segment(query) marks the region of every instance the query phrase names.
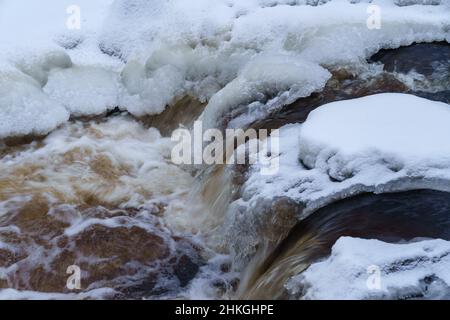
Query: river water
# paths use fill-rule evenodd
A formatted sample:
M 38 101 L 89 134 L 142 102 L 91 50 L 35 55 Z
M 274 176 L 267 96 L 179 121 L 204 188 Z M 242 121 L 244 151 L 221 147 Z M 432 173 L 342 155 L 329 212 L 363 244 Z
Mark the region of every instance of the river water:
M 239 189 L 245 179 L 245 167 L 226 168 L 222 166 L 196 168 L 175 166 L 170 159 L 171 147 L 170 132 L 182 123 L 190 127 L 205 105 L 187 97 L 158 116 L 137 119 L 117 110 L 104 117 L 71 120 L 47 136 L 3 140 L 0 152 L 0 286 L 11 297 L 152 299 L 169 298 L 274 298 L 283 299 L 290 298 L 284 287 L 290 277 L 303 271 L 312 263 L 329 255 L 332 246 L 340 236 L 375 238 L 390 242 L 409 241 L 419 237 L 450 239 L 449 223 L 450 195 L 440 192 L 423 190 L 397 194 L 363 195 L 338 202 L 321 209 L 302 221 L 293 223 L 295 228 L 284 230 L 288 237 L 280 237 L 275 250 L 257 256 L 242 270 L 234 268 L 224 236 L 218 231 L 228 204 L 240 196 Z M 343 70 L 333 70 L 333 77 L 323 91 L 289 105 L 248 125 L 254 128 L 278 128 L 287 123 L 303 122 L 310 111 L 324 103 L 382 92 L 408 92 L 449 103 L 450 47 L 446 44 L 419 44 L 396 50 L 378 52 L 370 61 L 384 63 L 385 71 L 361 78 Z M 74 265 L 81 269 L 81 287 L 74 290 L 67 286 L 67 268 Z

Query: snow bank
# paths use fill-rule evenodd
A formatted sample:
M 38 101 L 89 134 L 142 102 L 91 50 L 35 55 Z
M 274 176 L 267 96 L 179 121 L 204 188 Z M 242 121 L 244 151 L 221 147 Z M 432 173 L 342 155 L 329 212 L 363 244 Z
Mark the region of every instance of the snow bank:
M 341 181 L 346 179 L 355 173 L 355 165 L 361 167 L 361 159 L 375 163 L 382 160 L 394 170 L 400 170 L 405 166 L 437 166 L 441 164 L 447 167 L 450 163 L 450 144 L 447 139 L 450 135 L 450 108 L 447 104 L 431 101 L 411 95 L 401 94 L 379 94 L 362 98 L 327 104 L 311 112 L 300 133 L 300 160 L 309 168 L 318 168 L 322 171 L 327 171 L 331 178 Z
M 391 244 L 376 240 L 369 240 L 346 237 L 342 237 L 333 246 L 331 256 L 323 261 L 312 264 L 306 271 L 299 275 L 295 276 L 287 283 L 287 287 L 291 294 L 308 299 L 397 299 L 420 298 L 431 299 L 448 298 L 450 294 L 450 242 L 442 240 L 427 240 L 404 244 Z
M 189 94 L 203 101 L 210 101 L 202 118 L 212 127 L 221 116 L 238 107 L 260 104 L 259 110 L 277 107 L 321 89 L 330 75 L 323 67 L 345 66 L 357 69 L 364 69 L 366 58 L 381 48 L 393 48 L 415 42 L 449 40 L 450 10 L 448 1 L 431 1 L 434 6 L 408 5 L 418 3 L 430 4 L 429 0 L 421 1 L 378 0 L 371 3 L 382 6 L 382 27 L 378 31 L 366 28 L 368 2 L 309 0 L 290 1 L 286 0 L 195 0 L 191 1 L 119 0 L 77 1 L 81 16 L 81 29 L 68 29 L 66 23 L 70 15 L 66 10 L 72 3 L 67 0 L 44 0 L 34 4 L 24 0 L 5 0 L 0 3 L 0 74 L 10 70 L 28 75 L 39 83 L 35 90 L 27 90 L 35 103 L 27 104 L 10 97 L 4 97 L 8 107 L 0 106 L 0 118 L 8 118 L 8 125 L 3 127 L 1 136 L 36 132 L 45 133 L 66 120 L 62 110 L 75 115 L 99 114 L 117 106 L 136 115 L 161 113 L 166 106 L 182 96 Z M 28 80 L 19 77 L 20 81 L 9 92 L 13 97 L 27 86 Z M 35 113 L 41 115 L 35 122 L 22 120 Z
M 259 233 L 254 227 L 257 221 L 270 221 L 271 217 L 263 217 L 274 212 L 263 210 L 265 204 L 273 205 L 274 199 L 287 198 L 303 207 L 300 218 L 304 218 L 319 208 L 332 202 L 365 192 L 381 193 L 426 188 L 450 192 L 450 145 L 449 141 L 450 105 L 409 95 L 392 93 L 375 95 L 357 99 L 331 103 L 318 108 L 312 112 L 304 124 L 293 124 L 282 127 L 279 134 L 279 153 L 264 149 L 260 151 L 263 155 L 270 151 L 273 157 L 278 159 L 280 165 L 277 173 L 273 175 L 263 175 L 261 170 L 266 164 L 258 161 L 250 167 L 247 180 L 242 189 L 241 198 L 232 203 L 225 219 L 225 233 L 237 259 L 246 259 L 254 253 L 252 247 L 236 249 L 239 243 L 258 243 Z

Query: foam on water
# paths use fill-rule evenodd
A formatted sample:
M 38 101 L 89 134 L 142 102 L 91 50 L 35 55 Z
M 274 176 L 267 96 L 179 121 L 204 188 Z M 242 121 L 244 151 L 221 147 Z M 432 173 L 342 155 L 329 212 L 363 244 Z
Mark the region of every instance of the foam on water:
M 40 298 L 66 299 L 118 297 L 129 298 L 166 296 L 177 297 L 190 280 L 196 275 L 204 261 L 213 255 L 200 240 L 184 233 L 190 231 L 188 224 L 176 224 L 180 229 L 169 228 L 169 216 L 187 220 L 180 212 L 187 214 L 187 195 L 193 180 L 192 176 L 170 163 L 170 154 L 172 143 L 169 138 L 163 138 L 155 128 L 149 129 L 127 116 L 118 115 L 104 121 L 72 122 L 55 131 L 42 140 L 33 142 L 29 145 L 10 148 L 0 159 L 0 288 L 11 288 L 0 291 L 0 297 L 29 299 Z M 67 278 L 66 267 L 78 264 L 83 271 L 83 288 L 78 295 L 65 288 Z

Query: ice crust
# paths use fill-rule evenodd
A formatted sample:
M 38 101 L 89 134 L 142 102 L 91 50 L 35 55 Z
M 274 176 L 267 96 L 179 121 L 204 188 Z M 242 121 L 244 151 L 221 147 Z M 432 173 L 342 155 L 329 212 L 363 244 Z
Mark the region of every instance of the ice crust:
M 365 58 L 382 48 L 393 48 L 414 42 L 450 40 L 449 1 L 378 0 L 371 2 L 382 8 L 382 27 L 378 30 L 370 30 L 366 26 L 368 2 L 351 3 L 345 0 L 321 1 L 251 0 L 194 0 L 190 1 L 120 0 L 77 1 L 81 15 L 81 29 L 69 30 L 65 24 L 70 15 L 66 10 L 72 2 L 64 0 L 44 0 L 34 4 L 24 0 L 5 0 L 0 3 L 0 73 L 2 96 L 0 107 L 1 128 L 0 137 L 34 133 L 45 134 L 68 119 L 69 115 L 97 115 L 116 107 L 127 110 L 134 115 L 157 114 L 181 96 L 190 95 L 209 103 L 203 115 L 207 128 L 216 125 L 218 119 L 232 109 L 257 103 L 274 108 L 321 89 L 330 75 L 326 69 L 339 65 L 359 69 L 366 65 Z M 411 5 L 416 3 L 433 5 Z

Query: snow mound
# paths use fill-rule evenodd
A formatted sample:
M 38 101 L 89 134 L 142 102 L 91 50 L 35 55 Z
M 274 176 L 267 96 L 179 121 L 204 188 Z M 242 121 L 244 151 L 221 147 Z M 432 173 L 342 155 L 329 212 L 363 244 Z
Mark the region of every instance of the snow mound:
M 347 179 L 349 174 L 354 174 L 352 164 L 361 165 L 361 161 L 368 161 L 382 160 L 399 170 L 406 165 L 450 164 L 450 144 L 447 139 L 450 135 L 450 108 L 447 104 L 431 101 L 411 95 L 386 93 L 341 102 L 329 103 L 311 112 L 301 129 L 300 136 L 300 159 L 309 168 L 319 168 L 323 171 L 327 170 L 332 178 L 341 181 Z
M 63 104 L 69 112 L 74 115 L 93 115 L 100 114 L 119 105 L 120 83 L 119 85 L 117 74 L 101 68 L 93 67 L 75 67 L 70 69 L 56 70 L 50 73 L 48 81 L 43 90 L 50 98 Z
M 28 76 L 17 72 L 0 73 L 0 138 L 8 136 L 18 136 L 30 134 L 36 134 L 48 132 L 69 119 L 69 114 L 65 108 L 59 103 L 51 99 L 46 95 L 42 91 L 39 84 L 35 80 Z
M 446 298 L 450 297 L 450 242 L 437 239 L 401 244 L 393 244 L 380 241 L 346 237 L 341 237 L 334 245 L 330 256 L 326 260 L 312 264 L 305 272 L 292 278 L 286 285 L 289 291 L 295 295 L 300 295 L 306 299 L 397 299 L 420 298 L 431 299 Z
M 256 117 L 266 115 L 265 109 L 273 110 L 300 97 L 322 89 L 329 76 L 327 70 L 336 66 L 365 71 L 367 65 L 366 58 L 382 48 L 394 48 L 415 42 L 450 41 L 450 9 L 448 1 L 426 0 L 378 0 L 370 2 L 380 6 L 382 14 L 382 27 L 374 30 L 367 27 L 369 1 L 323 0 L 251 0 L 247 1 L 229 0 L 158 1 L 154 0 L 79 0 L 75 9 L 69 0 L 42 0 L 38 4 L 23 0 L 2 0 L 0 6 L 0 73 L 12 69 L 19 70 L 36 80 L 41 85 L 28 93 L 35 104 L 25 106 L 12 97 L 8 97 L 9 126 L 3 128 L 3 135 L 35 132 L 46 133 L 64 120 L 59 115 L 61 105 L 72 115 L 98 114 L 116 106 L 137 116 L 162 112 L 166 106 L 187 94 L 208 103 L 203 116 L 205 127 L 218 126 L 217 121 L 221 115 L 228 114 L 237 108 L 248 109 L 249 116 L 234 125 L 244 125 Z M 46 125 L 21 121 L 20 113 L 28 114 L 39 113 L 38 122 L 46 115 L 52 119 L 43 121 Z M 67 27 L 78 11 L 80 15 L 80 28 Z M 435 4 L 430 6 L 409 4 Z M 8 112 L 2 107 L 2 114 Z

